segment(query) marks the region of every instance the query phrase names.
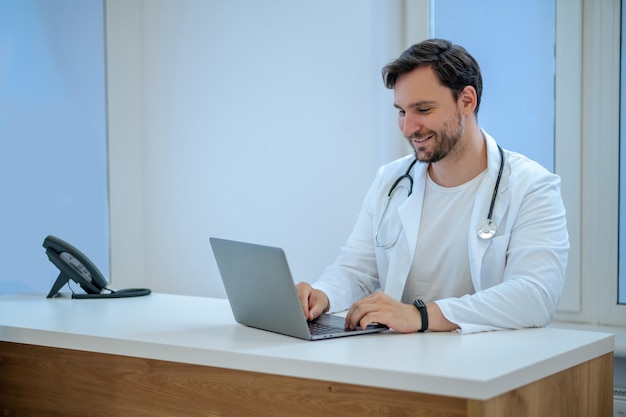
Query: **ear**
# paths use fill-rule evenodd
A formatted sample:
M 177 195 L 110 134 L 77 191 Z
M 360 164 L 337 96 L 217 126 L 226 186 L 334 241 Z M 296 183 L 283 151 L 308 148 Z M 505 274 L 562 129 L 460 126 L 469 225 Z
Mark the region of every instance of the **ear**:
M 476 90 L 471 86 L 466 86 L 459 94 L 458 102 L 461 107 L 462 113 L 466 115 L 471 115 L 476 107 L 477 103 L 477 97 Z

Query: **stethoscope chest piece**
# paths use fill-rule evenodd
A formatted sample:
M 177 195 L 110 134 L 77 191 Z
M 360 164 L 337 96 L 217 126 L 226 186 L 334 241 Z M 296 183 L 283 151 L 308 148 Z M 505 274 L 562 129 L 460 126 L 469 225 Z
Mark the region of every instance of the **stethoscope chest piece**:
M 480 224 L 477 230 L 477 236 L 482 239 L 486 240 L 494 237 L 496 233 L 496 226 L 493 221 L 489 219 L 484 219 Z

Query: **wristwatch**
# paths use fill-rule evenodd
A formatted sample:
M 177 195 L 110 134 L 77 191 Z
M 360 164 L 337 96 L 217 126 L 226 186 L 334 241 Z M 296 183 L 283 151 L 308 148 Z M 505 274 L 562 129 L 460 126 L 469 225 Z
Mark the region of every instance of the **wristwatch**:
M 428 316 L 426 304 L 420 299 L 416 299 L 413 304 L 417 308 L 420 313 L 422 326 L 419 332 L 425 332 L 428 328 Z

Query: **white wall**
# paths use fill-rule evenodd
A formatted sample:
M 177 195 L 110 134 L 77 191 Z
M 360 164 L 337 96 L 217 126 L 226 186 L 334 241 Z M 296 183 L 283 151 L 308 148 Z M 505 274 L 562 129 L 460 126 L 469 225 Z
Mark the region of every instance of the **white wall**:
M 294 2 L 289 0 L 181 1 L 110 0 L 106 1 L 111 227 L 111 276 L 113 287 L 148 286 L 158 292 L 219 296 L 224 294 L 207 238 L 215 236 L 285 247 L 296 280 L 314 280 L 335 256 L 352 228 L 363 198 L 378 166 L 407 152 L 396 126 L 391 93 L 382 86 L 380 69 L 402 50 L 402 1 L 380 2 L 373 0 Z

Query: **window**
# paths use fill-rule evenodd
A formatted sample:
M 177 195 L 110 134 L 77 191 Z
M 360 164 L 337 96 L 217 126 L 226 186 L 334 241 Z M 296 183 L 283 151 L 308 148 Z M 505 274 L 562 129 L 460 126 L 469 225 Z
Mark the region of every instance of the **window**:
M 570 120 L 580 120 L 581 48 L 581 4 L 577 2 L 535 0 L 523 2 L 501 2 L 494 0 L 465 2 L 461 4 L 452 0 L 430 1 L 430 36 L 449 39 L 466 47 L 476 58 L 482 67 L 484 88 L 479 117 L 479 124 L 504 147 L 510 150 L 520 152 L 561 176 L 564 203 L 568 212 L 568 227 L 570 235 L 571 249 L 565 289 L 559 310 L 569 312 L 578 312 L 581 308 L 581 275 L 579 261 L 580 241 L 580 147 L 581 135 L 579 126 L 573 125 Z M 460 21 L 474 23 L 459 25 Z
M 0 207 L 0 248 L 3 270 L 0 280 L 0 293 L 31 292 L 48 293 L 59 271 L 50 264 L 41 245 L 47 235 L 52 234 L 70 242 L 91 258 L 104 275 L 108 277 L 108 226 L 104 32 L 103 0 L 21 0 L 0 2 L 0 186 L 3 203 Z
M 562 194 L 567 213 L 571 247 L 565 287 L 557 318 L 574 321 L 597 322 L 599 301 L 597 275 L 605 276 L 607 261 L 589 250 L 596 250 L 606 254 L 607 250 L 588 238 L 582 239 L 583 229 L 588 235 L 603 230 L 611 230 L 611 224 L 597 225 L 598 221 L 610 221 L 605 214 L 595 214 L 598 209 L 606 208 L 604 196 L 585 196 L 591 191 L 597 193 L 598 175 L 584 168 L 590 159 L 589 140 L 582 142 L 587 137 L 597 139 L 598 132 L 592 130 L 598 114 L 603 115 L 607 112 L 583 97 L 590 92 L 597 93 L 597 88 L 588 80 L 606 82 L 595 72 L 605 67 L 600 61 L 611 54 L 605 40 L 613 28 L 601 20 L 615 18 L 613 5 L 609 2 L 590 2 L 561 0 L 520 2 L 475 1 L 460 3 L 447 0 L 422 0 L 407 3 L 406 40 L 407 45 L 430 36 L 448 38 L 466 47 L 479 60 L 486 79 L 479 117 L 479 123 L 505 147 L 525 154 L 560 175 Z M 598 57 L 583 60 L 583 42 Z M 520 85 L 526 87 L 533 94 L 515 92 Z M 418 15 L 422 19 L 423 25 L 414 24 Z M 610 166 L 599 163 L 600 168 L 610 171 Z M 585 78 L 583 83 L 583 65 L 588 66 Z M 605 242 L 607 234 L 597 237 Z M 583 20 L 586 29 L 583 34 Z
M 626 200 L 620 204 L 620 199 L 626 196 L 626 173 L 619 182 L 620 132 L 620 48 L 620 26 L 622 14 L 620 0 L 596 2 L 556 0 L 554 4 L 556 49 L 554 96 L 554 171 L 562 177 L 562 194 L 567 211 L 571 247 L 565 289 L 557 316 L 561 320 L 610 325 L 626 325 L 626 305 L 622 304 L 626 298 L 626 240 L 619 244 L 618 228 L 622 239 L 626 238 Z M 536 2 L 508 2 L 505 9 L 493 4 L 479 16 L 471 17 L 476 21 L 492 11 L 503 13 L 515 9 L 516 19 L 525 20 L 527 14 L 516 7 L 532 10 L 536 7 L 547 8 L 541 13 L 550 14 L 549 5 Z M 491 16 L 487 24 L 472 25 L 473 29 L 484 28 L 507 19 L 502 16 Z M 431 12 L 435 17 L 446 1 L 437 0 Z M 529 32 L 519 28 L 510 37 L 526 38 Z M 624 260 L 619 269 L 623 277 L 618 277 L 618 246 Z M 539 68 L 529 56 L 529 68 Z M 481 7 L 486 3 L 474 1 L 472 7 Z M 506 33 L 503 28 L 496 36 L 505 37 Z M 523 152 L 539 160 L 531 150 Z M 625 146 L 621 146 L 622 155 L 626 158 Z M 468 10 L 457 21 L 470 15 Z M 437 35 L 437 18 L 433 32 Z M 625 113 L 622 105 L 622 120 Z M 487 122 L 483 115 L 482 124 Z
M 478 61 L 482 71 L 484 88 L 479 115 L 479 124 L 505 148 L 522 153 L 540 163 L 549 170 L 554 171 L 555 91 L 555 43 L 556 39 L 555 18 L 556 9 L 554 0 L 532 0 L 520 2 L 504 2 L 497 0 L 488 0 L 461 2 L 454 0 L 431 1 L 431 36 L 439 38 L 448 39 L 465 47 Z M 472 24 L 461 24 L 457 22 L 472 22 Z

